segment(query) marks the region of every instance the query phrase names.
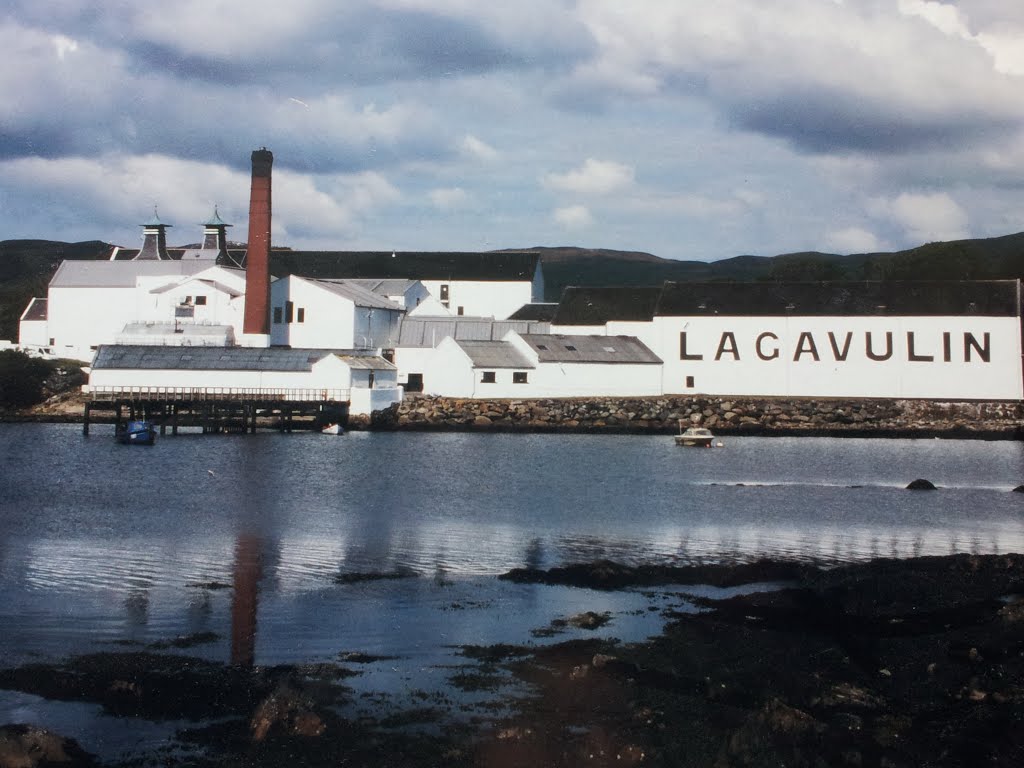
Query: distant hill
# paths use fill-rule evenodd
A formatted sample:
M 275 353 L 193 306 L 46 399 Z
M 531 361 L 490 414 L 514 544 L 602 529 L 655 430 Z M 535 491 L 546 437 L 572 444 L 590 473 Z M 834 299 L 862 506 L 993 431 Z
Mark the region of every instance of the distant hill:
M 566 286 L 660 285 L 663 281 L 764 281 L 899 280 L 1024 279 L 1024 232 L 993 238 L 931 243 L 899 252 L 844 255 L 816 252 L 789 253 L 771 257 L 744 255 L 713 262 L 678 261 L 643 252 L 571 247 L 537 247 L 525 249 L 541 253 L 544 267 L 546 301 L 557 301 Z M 0 339 L 17 339 L 17 321 L 32 296 L 45 296 L 47 284 L 62 259 L 104 259 L 112 246 L 99 241 L 68 243 L 40 240 L 0 240 Z
M 844 255 L 816 252 L 789 253 L 771 257 L 744 255 L 713 262 L 667 260 L 648 253 L 565 247 L 536 247 L 543 259 L 547 301 L 557 301 L 566 285 L 657 285 L 664 281 L 733 281 L 916 280 L 1003 279 L 1024 278 L 1024 232 L 995 238 L 931 243 L 899 252 Z

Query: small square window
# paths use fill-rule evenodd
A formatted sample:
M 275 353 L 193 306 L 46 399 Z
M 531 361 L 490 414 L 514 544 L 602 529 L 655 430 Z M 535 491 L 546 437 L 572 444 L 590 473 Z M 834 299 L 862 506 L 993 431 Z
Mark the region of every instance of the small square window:
M 540 350 L 547 351 L 548 347 L 546 345 L 542 344 L 537 344 L 537 349 Z
M 565 349 L 572 352 L 577 351 L 576 347 L 572 345 L 565 345 Z
M 694 376 L 686 376 L 686 387 L 688 388 L 692 388 L 696 385 L 695 384 Z
M 207 304 L 207 296 L 203 295 L 199 295 L 195 297 L 195 304 L 200 306 Z
M 513 374 L 513 383 L 517 384 L 528 383 L 528 372 L 522 371 L 514 371 Z
M 289 324 L 293 322 L 294 314 L 294 306 L 292 301 L 286 301 L 285 308 L 285 322 Z
M 457 311 L 457 315 L 462 316 L 464 315 L 464 307 L 462 306 L 458 306 Z
M 281 324 L 283 315 L 282 308 L 280 307 L 273 307 L 273 324 Z
M 492 371 L 483 371 L 481 378 L 481 383 L 496 383 L 496 372 Z
M 297 310 L 296 321 L 299 323 L 304 323 L 305 312 L 304 308 L 298 308 Z

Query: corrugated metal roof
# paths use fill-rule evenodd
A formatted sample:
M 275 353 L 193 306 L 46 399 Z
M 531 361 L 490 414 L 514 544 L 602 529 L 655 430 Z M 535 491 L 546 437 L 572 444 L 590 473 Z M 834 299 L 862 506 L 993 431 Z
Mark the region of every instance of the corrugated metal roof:
M 518 350 L 510 342 L 494 341 L 478 341 L 465 340 L 456 342 L 459 346 L 471 359 L 474 367 L 478 368 L 527 369 L 533 369 L 534 365 Z
M 1021 316 L 1021 302 L 1018 280 L 995 280 L 991 281 L 932 281 L 773 283 L 666 283 L 656 309 L 658 316 L 691 316 L 714 315 L 747 316 L 857 316 L 870 315 L 893 316 Z
M 271 252 L 271 272 L 278 275 L 295 274 L 308 277 L 331 278 L 389 278 L 484 281 L 532 281 L 540 258 L 539 253 L 530 251 L 512 252 L 359 252 L 300 251 L 282 250 Z
M 539 362 L 577 363 L 606 363 L 659 364 L 663 361 L 637 338 L 632 336 L 579 335 L 547 334 L 523 334 L 522 338 L 537 353 Z
M 397 310 L 402 309 L 399 305 L 381 295 L 351 281 L 346 280 L 308 279 L 311 284 L 316 285 L 330 292 L 348 299 L 358 306 L 364 307 Z
M 382 358 L 356 354 L 351 350 L 329 350 L 300 348 L 196 347 L 149 346 L 141 345 L 101 345 L 96 353 L 91 366 L 95 369 L 194 370 L 218 370 L 309 371 L 315 363 L 333 354 L 354 368 L 382 370 L 393 370 L 395 366 Z
M 565 289 L 552 323 L 556 325 L 603 325 L 610 321 L 650 321 L 653 317 L 663 287 L 580 287 L 570 286 Z
M 457 340 L 480 340 L 499 341 L 510 331 L 521 333 L 546 333 L 550 331 L 550 323 L 540 322 L 506 320 L 498 321 L 488 318 L 454 317 L 406 317 L 402 319 L 397 347 L 433 347 L 449 336 Z
M 50 282 L 50 287 L 91 287 L 134 288 L 138 277 L 172 277 L 193 275 L 210 268 L 213 264 L 207 260 L 177 261 L 173 260 L 149 261 L 105 261 L 64 260 L 60 265 Z
M 43 321 L 47 320 L 47 314 L 48 300 L 45 298 L 33 298 L 21 317 L 21 321 Z

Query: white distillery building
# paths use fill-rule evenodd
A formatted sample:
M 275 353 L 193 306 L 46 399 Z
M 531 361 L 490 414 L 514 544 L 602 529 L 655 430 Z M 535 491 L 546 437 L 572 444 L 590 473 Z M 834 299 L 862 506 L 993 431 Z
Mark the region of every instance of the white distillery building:
M 290 275 L 271 283 L 271 345 L 331 349 L 393 349 L 398 339 L 401 320 L 406 310 L 396 302 L 372 289 L 388 290 L 388 286 L 379 284 L 369 287 L 362 281 L 311 279 Z M 412 284 L 407 284 L 401 296 L 412 290 Z
M 96 395 L 114 395 L 131 394 L 137 397 L 178 395 L 184 397 L 245 395 L 297 401 L 349 402 L 351 414 L 368 414 L 385 408 L 402 399 L 395 366 L 379 356 L 344 350 L 233 347 L 229 348 L 128 345 L 102 345 L 96 352 L 84 392 Z
M 448 336 L 434 349 L 430 366 L 430 386 L 425 389 L 429 394 L 480 399 L 658 395 L 661 388 L 661 360 L 636 338 L 623 336 L 596 336 L 537 334 L 521 334 L 511 331 L 500 341 L 457 340 Z
M 143 226 L 143 247 L 134 251 L 113 247 L 108 260 L 69 260 L 62 262 L 50 282 L 46 299 L 33 298 L 21 319 L 19 341 L 23 347 L 45 351 L 61 357 L 89 361 L 98 346 L 137 337 L 138 344 L 175 343 L 179 344 L 230 343 L 240 331 L 245 289 L 244 272 L 237 266 L 242 254 L 227 251 L 226 225 L 216 212 L 204 225 L 204 238 L 200 248 L 171 250 L 166 247 L 166 225 L 155 216 Z
M 441 381 L 447 374 L 435 359 L 435 350 L 447 337 L 459 342 L 501 342 L 509 332 L 530 333 L 547 333 L 550 329 L 549 323 L 523 320 L 496 320 L 485 317 L 420 316 L 409 312 L 402 321 L 398 340 L 393 351 L 394 362 L 398 367 L 399 382 L 407 392 L 435 392 L 443 385 Z
M 477 252 L 332 252 L 272 251 L 271 256 L 271 273 L 278 275 L 288 274 L 331 279 L 380 281 L 397 279 L 419 282 L 426 294 L 414 294 L 404 307 L 411 312 L 429 296 L 435 302 L 431 314 L 506 319 L 527 303 L 543 301 L 544 281 L 539 253 L 527 251 Z
M 662 389 L 665 394 L 699 393 L 721 395 L 1013 400 L 1024 397 L 1022 370 L 1022 297 L 1020 280 L 959 282 L 755 283 L 667 283 L 659 289 L 637 289 L 614 296 L 616 290 L 567 290 L 553 323 L 553 330 L 591 332 L 602 326 L 606 334 L 634 333 L 664 360 Z

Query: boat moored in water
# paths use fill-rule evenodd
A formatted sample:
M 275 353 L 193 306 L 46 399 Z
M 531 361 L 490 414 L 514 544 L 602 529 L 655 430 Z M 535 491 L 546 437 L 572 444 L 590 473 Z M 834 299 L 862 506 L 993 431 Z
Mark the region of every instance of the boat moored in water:
M 146 421 L 135 420 L 127 422 L 124 426 L 118 425 L 115 429 L 115 439 L 122 444 L 141 445 L 153 445 L 156 437 L 156 429 L 152 422 Z
M 691 427 L 684 429 L 682 423 L 680 423 L 680 433 L 674 437 L 676 444 L 681 446 L 704 447 L 712 447 L 714 440 L 714 436 L 710 430 L 706 428 L 696 427 Z
M 340 424 L 336 423 L 331 423 L 324 426 L 321 430 L 322 434 L 339 435 L 344 433 L 344 429 Z

